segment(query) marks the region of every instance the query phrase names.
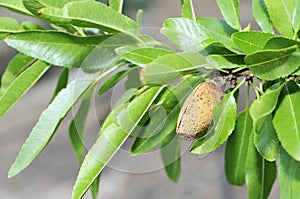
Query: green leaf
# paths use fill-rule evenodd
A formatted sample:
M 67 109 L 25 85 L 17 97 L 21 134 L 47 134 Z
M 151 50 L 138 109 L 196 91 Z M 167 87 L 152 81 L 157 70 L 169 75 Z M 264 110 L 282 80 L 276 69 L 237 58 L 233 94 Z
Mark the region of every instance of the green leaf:
M 29 66 L 33 64 L 35 60 L 34 58 L 27 56 L 23 54 L 17 54 L 16 56 L 11 59 L 4 73 L 1 78 L 0 97 L 5 91 L 12 83 L 18 76 L 20 74 Z
M 0 6 L 4 7 L 15 12 L 17 12 L 21 14 L 30 15 L 32 14 L 24 7 L 23 2 L 22 0 L 0 0 Z
M 184 2 L 182 6 L 182 17 L 187 18 L 188 18 L 195 21 L 196 19 L 194 10 L 192 0 L 184 0 Z
M 265 45 L 269 39 L 275 36 L 275 35 L 268 33 L 258 32 L 252 31 L 248 31 L 250 32 L 240 32 L 233 34 L 232 39 L 235 45 L 246 54 L 248 54 L 255 53 L 255 52 L 263 50 Z
M 40 25 L 30 21 L 26 21 L 22 22 L 20 29 L 21 27 L 21 30 L 45 30 L 45 28 Z
M 57 84 L 54 92 L 51 98 L 50 102 L 52 102 L 59 92 L 67 86 L 69 77 L 69 70 L 70 72 L 69 68 L 64 68 L 61 72 L 60 76 L 59 76 Z
M 44 148 L 51 139 L 59 124 L 69 111 L 79 99 L 92 85 L 95 81 L 95 77 L 86 77 L 88 78 L 77 79 L 70 83 L 66 88 L 61 91 L 53 101 L 43 112 L 40 117 L 38 122 L 33 129 L 22 148 L 15 162 L 11 167 L 9 171 L 9 177 L 13 177 L 28 166 L 37 156 Z
M 282 34 L 291 38 L 294 36 L 293 28 L 292 23 L 292 18 L 293 10 L 295 7 L 295 0 L 265 0 L 265 3 L 267 7 L 271 20 L 278 31 Z
M 92 196 L 93 199 L 97 199 L 98 194 L 99 190 L 100 181 L 101 175 L 98 175 L 97 177 L 93 182 L 90 188 Z
M 49 64 L 46 63 L 41 61 L 38 61 L 34 63 L 29 67 L 13 81 L 11 83 L 9 86 L 0 97 L 0 118 L 22 97 L 39 79 L 49 68 Z
M 184 102 L 184 101 L 189 94 L 198 84 L 204 81 L 204 79 L 198 76 L 190 76 L 183 80 L 178 84 L 166 90 L 166 91 L 162 96 L 160 100 L 162 104 L 163 109 L 166 112 L 159 112 L 153 115 L 154 119 L 150 121 L 144 132 L 141 137 L 137 138 L 132 146 L 130 151 L 131 155 L 136 155 L 143 154 L 149 151 L 155 147 L 168 135 L 176 130 L 177 123 L 177 119 L 180 111 L 180 108 Z M 167 117 L 164 115 L 167 114 Z
M 300 103 L 300 89 L 298 85 L 293 81 L 289 81 L 285 84 L 282 95 L 282 99 L 278 106 L 274 115 L 273 122 L 275 128 L 279 139 L 283 147 L 295 160 L 300 161 Z
M 94 89 L 90 89 L 88 93 L 82 98 L 82 101 L 78 110 L 70 124 L 69 129 L 69 137 L 75 153 L 76 158 L 80 166 L 83 160 L 85 149 L 84 142 L 84 138 L 83 136 L 85 125 L 90 107 L 91 103 L 91 97 L 92 99 L 94 93 Z
M 248 148 L 249 138 L 251 134 L 252 128 L 252 120 L 248 110 L 245 110 L 239 114 L 237 118 L 236 123 L 235 129 L 232 135 L 228 139 L 226 146 L 225 155 L 225 168 L 227 179 L 230 184 L 235 185 L 241 186 L 241 185 L 245 184 L 245 175 L 247 152 Z
M 298 31 L 299 33 L 300 27 L 300 0 L 296 0 L 296 1 L 292 17 L 292 23 L 295 35 L 297 35 Z
M 226 21 L 214 18 L 197 18 L 197 23 L 198 23 L 205 27 L 212 37 L 216 39 L 219 42 L 226 46 L 227 48 L 235 50 L 235 48 L 231 39 L 231 35 L 237 31 L 238 30 L 234 29 L 226 23 Z
M 263 31 L 266 32 L 272 33 L 273 31 L 273 26 L 271 21 L 270 18 L 268 11 L 265 4 L 264 0 L 253 0 L 252 3 L 252 7 L 253 15 L 256 21 Z
M 278 78 L 285 77 L 291 74 L 296 71 L 299 67 L 300 56 L 300 52 L 295 50 L 291 48 L 292 49 L 272 50 L 266 50 L 254 53 L 246 56 L 245 61 L 248 66 L 253 74 L 255 76 L 264 80 L 273 80 Z
M 300 48 L 297 46 L 300 46 L 300 41 L 292 39 L 287 38 L 285 37 L 277 36 L 269 39 L 267 43 L 265 44 L 264 49 L 276 49 L 280 50 L 284 48 L 290 48 L 288 47 L 295 48 Z
M 295 160 L 282 148 L 280 150 L 279 172 L 280 192 L 280 198 L 283 198 L 296 199 L 300 197 L 300 179 L 299 181 L 300 172 L 299 168 L 300 166 L 300 162 L 299 162 Z
M 110 36 L 100 36 L 84 37 L 80 37 L 65 33 L 61 32 L 51 31 L 27 31 L 29 32 L 18 33 L 9 35 L 6 39 L 6 43 L 10 46 L 25 54 L 33 57 L 47 62 L 55 65 L 69 67 L 79 67 L 88 54 L 96 47 L 102 42 Z
M 191 152 L 195 154 L 205 154 L 213 151 L 216 149 L 226 141 L 234 129 L 236 116 L 237 107 L 235 99 L 232 93 L 228 93 L 230 94 L 225 95 L 221 102 L 214 108 L 213 113 L 213 118 L 214 124 L 212 128 L 208 130 L 207 134 L 203 137 L 198 139 L 193 145 L 191 149 Z
M 130 154 L 133 155 L 140 155 L 146 153 L 158 145 L 164 139 L 170 134 L 176 130 L 177 121 L 178 115 L 180 111 L 179 107 L 176 107 L 166 117 L 166 113 L 162 114 L 162 112 L 161 111 L 153 115 L 154 118 L 149 123 L 141 137 L 138 137 L 135 141 L 130 150 Z
M 255 124 L 254 143 L 257 149 L 257 150 L 261 155 L 265 159 L 269 161 L 274 161 L 278 158 L 279 154 L 279 147 L 280 147 L 276 132 L 272 123 L 272 116 L 271 114 L 266 116 L 265 117 Z
M 269 88 L 266 91 L 259 99 L 254 100 L 250 108 L 250 113 L 254 123 L 256 123 L 261 120 L 264 120 L 266 116 L 270 115 L 275 109 L 277 105 L 279 95 L 281 91 L 285 84 L 280 85 L 280 83 L 278 83 L 273 85 Z
M 214 67 L 218 69 L 229 69 L 243 67 L 245 66 L 244 60 L 244 56 L 242 55 L 238 55 L 235 54 L 231 55 L 211 55 L 207 56 L 207 62 L 213 66 Z
M 39 10 L 40 17 L 45 19 L 51 22 L 57 23 L 61 23 L 72 24 L 76 26 L 83 27 L 98 28 L 104 31 L 111 32 L 122 32 L 135 31 L 138 27 L 137 23 L 131 19 L 109 7 L 102 3 L 94 1 L 77 1 L 66 4 L 63 8 L 56 8 L 50 7 Z M 79 9 L 82 12 L 78 12 Z M 84 10 L 81 9 L 84 8 Z
M 168 135 L 162 142 L 161 146 L 161 150 L 160 150 L 163 163 L 164 164 L 167 175 L 173 182 L 177 182 L 180 176 L 181 168 L 181 142 L 181 138 L 178 136 L 174 130 L 173 133 Z
M 275 162 L 268 162 L 257 152 L 253 142 L 253 136 L 250 136 L 249 144 L 249 148 L 247 153 L 246 168 L 246 182 L 248 190 L 248 198 L 251 199 L 267 199 L 270 192 L 272 188 L 274 182 L 276 178 L 276 166 Z
M 239 0 L 226 0 L 228 1 L 221 0 L 217 0 L 217 3 L 220 10 L 223 16 L 226 21 L 231 27 L 235 29 L 240 30 L 240 7 Z
M 9 32 L 10 33 L 16 32 L 20 31 L 20 26 L 19 24 L 15 19 L 6 17 L 0 17 L 0 40 L 3 40 Z
M 198 51 L 202 49 L 210 43 L 215 41 L 211 36 L 204 26 L 203 26 L 199 24 L 195 21 L 185 18 L 170 18 L 166 20 L 165 20 L 163 24 L 163 28 L 161 29 L 161 33 L 167 37 L 177 48 L 183 51 Z
M 145 66 L 145 65 L 150 63 L 157 58 L 164 55 L 173 53 L 172 51 L 156 48 L 145 48 L 131 47 L 125 46 L 116 49 L 116 53 L 121 56 L 121 57 L 134 64 L 141 66 Z
M 122 13 L 123 1 L 125 0 L 109 0 L 109 6 L 115 10 L 116 11 L 120 13 Z
M 83 71 L 84 70 L 90 72 L 97 71 L 102 68 L 110 66 L 114 64 L 117 64 L 121 59 L 119 55 L 115 52 L 117 48 L 124 46 L 129 46 L 133 48 L 135 47 L 139 47 L 139 45 L 145 46 L 152 45 L 147 42 L 153 42 L 151 41 L 146 40 L 149 39 L 143 36 L 137 37 L 133 37 L 127 34 L 120 33 L 112 36 L 104 41 L 90 52 L 82 64 Z M 145 41 L 143 40 L 146 39 Z
M 186 74 L 195 71 L 195 70 L 204 66 L 207 64 L 206 60 L 203 56 L 198 53 L 193 53 L 183 53 L 169 54 L 159 57 L 149 64 L 144 68 L 144 81 L 148 84 L 164 84 L 168 83 L 173 82 L 181 78 Z
M 107 79 L 101 86 L 98 92 L 98 95 L 100 95 L 104 93 L 106 91 L 112 87 L 122 79 L 131 71 L 134 69 L 128 69 L 130 70 L 126 70 L 120 71 L 114 74 Z
M 114 123 L 110 124 L 104 131 L 90 150 L 86 156 L 84 160 L 78 175 L 76 182 L 74 186 L 72 198 L 74 199 L 78 199 L 82 197 L 94 180 L 101 172 L 104 167 L 117 151 L 125 141 L 143 117 L 150 107 L 163 88 L 153 87 L 129 103 L 128 108 L 120 112 L 117 117 L 119 122 L 120 126 Z

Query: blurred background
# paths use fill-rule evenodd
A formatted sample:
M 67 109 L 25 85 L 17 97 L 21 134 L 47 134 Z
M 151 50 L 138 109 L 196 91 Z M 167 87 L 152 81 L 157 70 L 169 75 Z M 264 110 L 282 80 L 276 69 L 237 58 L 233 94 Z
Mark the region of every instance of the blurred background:
M 15 159 L 22 145 L 38 119 L 41 112 L 46 108 L 56 84 L 56 79 L 60 68 L 54 67 L 0 120 L 0 198 L 7 199 L 64 199 L 71 198 L 72 187 L 79 169 L 68 136 L 68 126 L 71 119 L 72 111 L 61 125 L 51 141 L 45 149 L 27 169 L 12 179 L 7 179 L 8 170 Z M 129 157 L 125 150 L 127 146 L 123 146 L 121 152 L 116 155 L 104 170 L 101 178 L 99 198 L 108 199 L 159 199 L 163 198 L 182 199 L 204 199 L 208 198 L 227 199 L 234 199 L 247 198 L 247 187 L 236 187 L 228 185 L 224 171 L 224 146 L 212 153 L 203 157 L 190 154 L 187 149 L 191 142 L 183 142 L 182 170 L 181 175 L 178 183 L 174 183 L 169 180 L 162 169 L 159 153 L 152 153 L 148 157 L 134 158 Z M 144 10 L 143 21 L 143 26 L 159 34 L 159 28 L 166 17 L 180 17 L 180 0 L 125 0 L 124 12 L 134 19 L 139 8 Z M 100 97 L 95 97 L 93 105 L 86 128 L 87 149 L 90 148 L 95 139 L 101 123 L 111 108 L 111 99 L 116 93 L 108 92 Z M 197 16 L 213 17 L 222 18 L 215 1 L 193 0 Z M 241 19 L 243 28 L 251 23 L 253 29 L 257 28 L 251 13 L 251 0 L 241 0 Z M 0 41 L 0 75 L 4 70 L 9 61 L 17 52 Z M 0 7 L 0 17 L 12 17 L 21 22 L 26 20 L 35 21 L 43 25 L 43 22 L 39 21 L 13 13 Z M 275 199 L 279 198 L 278 181 L 275 182 L 270 198 Z M 88 192 L 85 197 L 87 199 L 91 198 Z M 118 93 L 118 88 L 113 91 Z

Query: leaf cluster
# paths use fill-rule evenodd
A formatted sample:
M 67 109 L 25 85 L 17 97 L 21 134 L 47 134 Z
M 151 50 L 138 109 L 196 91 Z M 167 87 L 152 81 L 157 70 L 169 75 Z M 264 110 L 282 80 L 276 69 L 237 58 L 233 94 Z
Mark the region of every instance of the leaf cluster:
M 0 97 L 0 118 L 52 67 L 61 67 L 61 73 L 48 107 L 44 110 L 9 171 L 9 177 L 13 177 L 30 165 L 51 140 L 61 122 L 76 104 L 81 103 L 69 127 L 70 138 L 77 160 L 81 167 L 74 186 L 72 199 L 82 198 L 90 187 L 94 199 L 97 195 L 101 172 L 127 139 L 135 139 L 130 150 L 131 155 L 145 154 L 159 145 L 163 163 L 168 177 L 175 182 L 180 178 L 181 139 L 176 133 L 177 118 L 182 105 L 187 97 L 199 83 L 217 78 L 224 80 L 224 87 L 230 84 L 234 87 L 227 90 L 222 100 L 213 110 L 213 122 L 205 134 L 193 142 L 190 153 L 205 154 L 212 152 L 226 142 L 225 161 L 225 169 L 228 183 L 239 186 L 247 184 L 250 199 L 267 198 L 278 173 L 280 182 L 281 198 L 300 198 L 299 172 L 300 164 L 300 90 L 299 82 L 300 68 L 300 0 L 283 1 L 279 0 L 252 0 L 253 15 L 261 30 L 252 30 L 250 26 L 242 28 L 240 24 L 240 2 L 236 0 L 216 0 L 217 4 L 225 20 L 195 16 L 192 0 L 182 0 L 182 17 L 166 19 L 159 31 L 172 43 L 174 47 L 141 33 L 141 11 L 137 14 L 137 22 L 122 14 L 123 0 L 110 0 L 108 5 L 92 0 L 0 0 L 0 6 L 21 14 L 32 16 L 48 23 L 54 28 L 50 30 L 32 22 L 23 22 L 19 24 L 14 18 L 0 17 L 0 39 L 19 52 L 10 62 L 1 78 Z M 85 155 L 84 142 L 84 134 L 85 124 L 95 89 L 100 96 L 124 79 L 126 79 L 126 91 L 114 106 L 99 130 L 99 136 L 90 150 Z M 237 114 L 237 108 L 241 100 L 238 95 L 243 85 L 247 87 L 246 108 Z M 69 82 L 70 72 L 78 71 L 79 67 L 84 75 Z M 253 102 L 249 101 L 251 88 L 257 96 Z

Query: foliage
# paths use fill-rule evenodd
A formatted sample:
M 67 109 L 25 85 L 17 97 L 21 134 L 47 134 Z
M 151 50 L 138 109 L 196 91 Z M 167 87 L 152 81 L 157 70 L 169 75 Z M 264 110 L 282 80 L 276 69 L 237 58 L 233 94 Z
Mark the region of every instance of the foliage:
M 74 117 L 69 128 L 70 137 L 76 156 L 81 167 L 73 191 L 72 199 L 80 199 L 90 187 L 94 199 L 97 195 L 101 172 L 108 162 L 129 137 L 136 137 L 130 151 L 131 155 L 145 154 L 160 144 L 162 160 L 168 177 L 175 182 L 180 178 L 180 156 L 181 138 L 176 133 L 176 125 L 181 106 L 189 94 L 201 82 L 217 77 L 225 80 L 225 85 L 230 83 L 235 88 L 227 90 L 222 100 L 213 110 L 213 122 L 205 134 L 194 141 L 191 152 L 197 154 L 206 154 L 215 150 L 227 141 L 225 156 L 225 170 L 229 184 L 241 186 L 247 184 L 250 199 L 267 198 L 275 181 L 277 167 L 280 183 L 281 195 L 285 198 L 300 198 L 299 188 L 300 150 L 300 39 L 300 0 L 281 1 L 277 0 L 252 0 L 253 16 L 262 30 L 251 30 L 250 26 L 243 29 L 240 23 L 240 2 L 236 0 L 220 0 L 216 1 L 225 20 L 195 16 L 192 0 L 182 0 L 182 17 L 165 19 L 160 32 L 173 43 L 174 48 L 147 35 L 142 35 L 140 21 L 142 11 L 138 13 L 137 22 L 122 14 L 123 0 L 109 0 L 109 6 L 93 0 L 0 0 L 0 6 L 21 14 L 32 16 L 51 24 L 54 30 L 47 30 L 31 21 L 20 24 L 14 19 L 5 17 L 0 19 L 0 38 L 8 45 L 20 52 L 11 61 L 1 79 L 0 96 L 0 118 L 4 115 L 40 78 L 50 67 L 61 67 L 62 71 L 49 106 L 44 110 L 9 171 L 9 177 L 13 177 L 30 165 L 51 140 L 60 123 L 72 108 L 81 101 L 80 107 Z M 107 117 L 92 148 L 84 155 L 84 127 L 93 94 L 100 80 L 104 81 L 97 93 L 101 95 L 125 78 L 136 81 L 128 89 Z M 237 95 L 243 84 L 247 86 L 246 107 L 237 115 L 237 108 L 241 101 Z M 83 70 L 83 76 L 68 83 L 70 72 L 79 68 Z M 257 98 L 251 103 L 249 94 L 252 88 Z

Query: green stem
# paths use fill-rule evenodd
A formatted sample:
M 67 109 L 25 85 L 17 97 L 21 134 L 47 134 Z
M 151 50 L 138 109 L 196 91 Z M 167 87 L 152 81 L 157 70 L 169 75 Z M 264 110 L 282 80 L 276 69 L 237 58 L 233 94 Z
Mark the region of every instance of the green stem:
M 234 87 L 233 91 L 230 93 L 234 94 L 245 82 L 246 80 L 244 77 L 242 81 L 240 81 L 238 85 Z
M 260 98 L 259 90 L 255 84 L 251 83 L 250 84 L 255 92 L 257 100 L 258 99 Z
M 249 107 L 250 93 L 250 86 L 248 83 L 247 88 L 246 101 L 246 108 L 248 111 Z

